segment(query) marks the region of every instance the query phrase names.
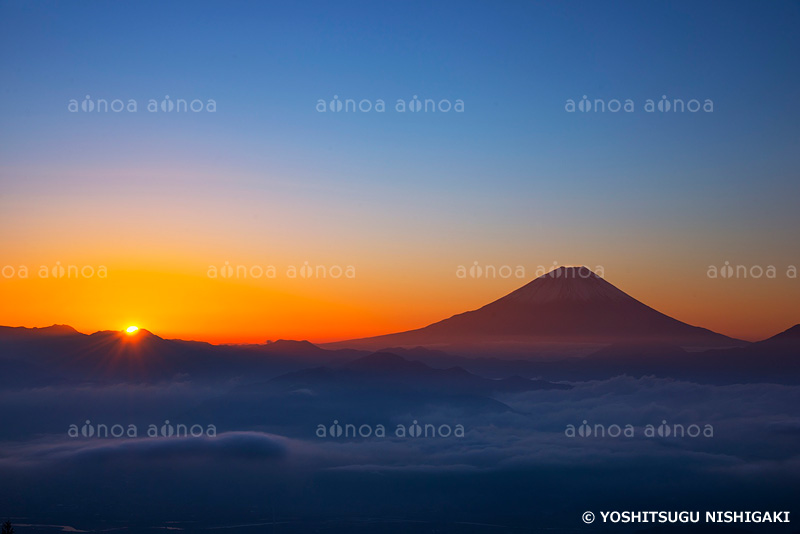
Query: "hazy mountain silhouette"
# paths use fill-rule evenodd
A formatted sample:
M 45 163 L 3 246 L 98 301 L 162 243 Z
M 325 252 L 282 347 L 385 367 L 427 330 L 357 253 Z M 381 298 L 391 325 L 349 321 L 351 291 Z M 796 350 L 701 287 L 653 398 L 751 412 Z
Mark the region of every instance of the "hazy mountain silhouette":
M 334 366 L 320 366 L 287 373 L 266 381 L 239 386 L 219 397 L 204 403 L 193 412 L 184 415 L 188 418 L 205 416 L 230 426 L 262 427 L 289 433 L 308 433 L 308 422 L 327 423 L 344 416 L 362 423 L 392 423 L 397 415 L 410 413 L 421 414 L 429 413 L 433 407 L 454 414 L 474 416 L 481 413 L 499 413 L 513 411 L 509 406 L 495 399 L 494 394 L 544 390 L 570 390 L 573 386 L 515 376 L 496 380 L 484 378 L 459 367 L 437 369 L 419 361 L 410 361 L 395 354 L 378 352 Z
M 411 361 L 395 354 L 384 352 L 378 352 L 348 363 L 337 368 L 322 367 L 294 372 L 273 379 L 273 383 L 288 383 L 295 387 L 302 385 L 306 387 L 354 387 L 367 381 L 375 387 L 386 388 L 401 386 L 410 390 L 420 390 L 425 389 L 449 393 L 490 394 L 496 392 L 521 391 L 544 389 L 571 389 L 568 385 L 556 384 L 541 380 L 532 380 L 516 376 L 498 380 L 488 379 L 469 372 L 461 367 L 452 367 L 445 369 L 434 368 L 420 361 Z
M 56 383 L 72 383 L 157 382 L 179 380 L 221 381 L 234 379 L 248 381 L 264 380 L 286 372 L 307 367 L 349 360 L 369 353 L 352 350 L 324 350 L 306 341 L 281 341 L 260 345 L 213 345 L 202 342 L 164 339 L 144 329 L 132 335 L 119 331 L 102 331 L 87 335 L 62 324 L 44 328 L 24 328 L 0 327 L 0 372 L 20 386 Z
M 765 347 L 763 346 L 776 347 L 796 348 L 800 347 L 800 323 L 776 335 L 755 344 L 756 347 Z
M 769 338 L 741 347 L 688 351 L 679 346 L 660 342 L 621 342 L 604 346 L 583 357 L 564 357 L 548 361 L 491 357 L 471 358 L 419 347 L 409 349 L 393 348 L 384 351 L 403 355 L 406 359 L 417 360 L 439 367 L 458 366 L 484 377 L 500 378 L 516 375 L 531 378 L 560 381 L 600 380 L 622 375 L 639 377 L 648 375 L 681 379 L 713 384 L 764 382 L 791 384 L 800 383 L 800 324 Z
M 352 349 L 329 350 L 305 341 L 280 340 L 273 343 L 254 345 L 213 345 L 201 342 L 164 339 L 142 328 L 134 337 L 118 331 L 101 331 L 87 336 L 63 324 L 45 328 L 22 328 L 0 327 L 0 371 L 9 387 L 25 387 L 64 383 L 91 383 L 191 381 L 257 383 L 297 371 L 300 377 L 317 375 L 344 383 L 368 376 L 385 385 L 393 384 L 446 385 L 473 391 L 524 389 L 537 387 L 517 379 L 504 383 L 498 380 L 515 376 L 552 381 L 599 379 L 625 374 L 639 376 L 648 374 L 716 383 L 765 381 L 795 383 L 800 375 L 800 324 L 765 340 L 740 347 L 690 352 L 673 343 L 633 339 L 601 346 L 585 357 L 563 357 L 548 361 L 488 357 L 472 358 L 422 347 L 385 349 L 377 353 Z
M 20 339 L 27 339 L 47 337 L 84 336 L 72 327 L 67 325 L 52 325 L 47 327 L 35 327 L 31 328 L 0 326 L 0 341 L 10 341 Z
M 623 342 L 666 343 L 683 346 L 711 347 L 738 346 L 746 343 L 703 328 L 689 325 L 657 311 L 626 294 L 585 267 L 561 267 L 536 279 L 507 295 L 476 310 L 459 314 L 416 330 L 348 341 L 329 345 L 376 349 L 388 346 L 436 346 L 456 349 L 471 346 L 482 346 L 499 351 L 508 344 L 565 343 L 586 343 L 607 344 Z
M 800 324 L 771 338 L 742 347 L 688 351 L 678 346 L 665 343 L 627 342 L 608 345 L 585 357 L 578 358 L 572 357 L 551 361 L 512 360 L 496 358 L 460 358 L 452 355 L 447 361 L 458 364 L 483 376 L 507 376 L 511 374 L 560 381 L 602 380 L 622 375 L 637 377 L 648 376 L 665 377 L 709 384 L 723 384 L 765 382 L 787 384 L 800 384 L 800 339 L 796 336 L 800 330 Z
M 588 371 L 594 379 L 623 374 L 637 376 L 652 375 L 719 384 L 754 382 L 760 381 L 793 384 L 800 382 L 800 337 L 796 336 L 800 329 L 799 325 L 770 338 L 742 347 L 722 349 L 712 349 L 701 352 L 688 352 L 676 346 L 662 345 L 614 345 L 605 348 L 585 359 L 584 365 L 576 366 L 584 372 L 578 374 L 586 377 Z

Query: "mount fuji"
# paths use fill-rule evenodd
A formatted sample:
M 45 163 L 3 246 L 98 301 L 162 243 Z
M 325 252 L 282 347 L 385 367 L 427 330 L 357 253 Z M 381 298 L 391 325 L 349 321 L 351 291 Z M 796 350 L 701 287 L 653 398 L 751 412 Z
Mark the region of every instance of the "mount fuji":
M 663 314 L 630 296 L 585 267 L 560 267 L 537 278 L 509 294 L 476 310 L 461 313 L 419 329 L 391 334 L 340 342 L 331 345 L 375 349 L 398 346 L 405 347 L 490 348 L 498 351 L 512 346 L 518 349 L 528 346 L 558 344 L 667 343 L 687 347 L 728 347 L 746 345 L 743 341 L 731 338 L 704 328 L 693 326 Z

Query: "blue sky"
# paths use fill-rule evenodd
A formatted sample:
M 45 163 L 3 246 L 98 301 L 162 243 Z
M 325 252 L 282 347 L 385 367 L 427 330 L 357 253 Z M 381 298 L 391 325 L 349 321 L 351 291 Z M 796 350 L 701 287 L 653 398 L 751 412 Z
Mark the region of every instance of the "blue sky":
M 683 261 L 692 272 L 724 259 L 761 263 L 797 262 L 800 89 L 800 5 L 796 2 L 437 2 L 433 3 L 315 2 L 5 2 L 0 3 L 0 191 L 1 223 L 16 230 L 7 247 L 41 236 L 30 228 L 30 213 L 75 195 L 57 223 L 65 235 L 84 236 L 88 223 L 82 215 L 89 203 L 112 203 L 122 195 L 183 199 L 188 209 L 174 236 L 185 238 L 193 225 L 227 243 L 234 228 L 252 242 L 278 249 L 290 241 L 409 256 L 421 251 L 448 265 L 469 255 L 489 260 L 634 265 L 670 270 Z M 244 220 L 258 209 L 299 217 L 285 241 L 265 237 Z M 67 103 L 84 97 L 137 100 L 138 113 L 69 113 Z M 146 102 L 166 97 L 216 101 L 216 113 L 146 113 Z M 394 102 L 413 97 L 464 101 L 464 113 L 395 113 Z M 335 97 L 386 101 L 386 113 L 317 113 L 315 103 Z M 645 113 L 644 102 L 662 97 L 713 101 L 713 113 Z M 634 113 L 566 113 L 565 102 L 582 98 L 633 100 Z M 104 222 L 109 231 L 126 229 L 122 218 Z M 154 206 L 148 220 L 157 228 L 165 225 Z M 202 220 L 191 220 L 202 205 Z
M 364 159 L 369 167 L 427 165 L 444 188 L 466 181 L 479 190 L 496 181 L 518 188 L 532 188 L 542 174 L 592 183 L 603 167 L 613 167 L 618 180 L 659 180 L 658 173 L 705 166 L 708 181 L 718 184 L 753 182 L 741 172 L 763 155 L 773 162 L 776 174 L 794 168 L 798 113 L 798 69 L 790 68 L 800 47 L 796 26 L 800 15 L 797 3 L 596 2 L 387 4 L 361 3 L 119 3 L 85 2 L 80 4 L 3 2 L 2 55 L 5 162 L 26 158 L 45 142 L 53 162 L 80 159 L 86 151 L 65 139 L 77 133 L 81 140 L 102 148 L 106 158 L 124 157 L 133 147 L 155 157 L 184 154 L 206 146 L 208 159 L 228 158 L 255 169 L 262 163 L 252 150 L 305 160 L 311 152 L 325 169 L 351 171 L 341 159 Z M 170 117 L 77 118 L 63 112 L 70 98 L 81 100 L 86 93 L 94 98 L 134 98 L 141 104 L 149 98 L 213 98 L 218 104 L 217 115 L 169 121 Z M 358 99 L 460 98 L 466 102 L 464 115 L 406 116 L 397 114 L 320 117 L 313 104 L 335 96 Z M 632 98 L 638 109 L 635 114 L 571 116 L 564 113 L 564 101 L 587 94 L 592 99 Z M 714 114 L 649 115 L 640 111 L 645 100 L 662 96 L 715 101 Z M 373 182 L 367 171 L 346 180 Z M 449 174 L 438 167 L 444 157 L 453 168 Z M 431 176 L 423 171 L 418 179 L 430 184 Z

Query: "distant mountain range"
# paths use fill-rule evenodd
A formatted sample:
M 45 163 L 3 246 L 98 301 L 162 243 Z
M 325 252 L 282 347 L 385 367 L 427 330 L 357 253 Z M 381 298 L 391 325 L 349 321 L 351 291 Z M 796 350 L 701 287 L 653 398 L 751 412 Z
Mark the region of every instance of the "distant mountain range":
M 432 367 L 421 361 L 413 361 L 389 352 L 376 352 L 335 368 L 323 367 L 308 369 L 286 374 L 274 379 L 273 383 L 286 385 L 288 387 L 329 387 L 334 384 L 340 387 L 354 387 L 368 381 L 375 387 L 385 390 L 401 387 L 407 391 L 432 391 L 451 394 L 488 394 L 500 392 L 515 392 L 545 389 L 570 389 L 570 386 L 515 376 L 495 380 L 483 378 L 457 366 L 442 369 Z
M 463 313 L 417 330 L 320 346 L 304 341 L 280 340 L 273 343 L 244 345 L 213 345 L 202 342 L 164 339 L 144 329 L 133 335 L 115 331 L 102 331 L 87 335 L 63 324 L 42 328 L 0 327 L 0 373 L 7 385 L 20 387 L 66 383 L 89 383 L 190 381 L 257 383 L 284 375 L 284 380 L 330 379 L 339 384 L 352 384 L 368 376 L 385 388 L 397 383 L 475 393 L 552 387 L 546 380 L 586 380 L 625 374 L 667 376 L 717 382 L 764 380 L 794 383 L 800 374 L 800 324 L 762 342 L 748 343 L 675 320 L 637 301 L 584 267 L 563 267 L 546 274 L 504 297 L 474 311 Z M 541 359 L 541 345 L 547 343 L 551 358 Z M 574 345 L 582 345 L 583 357 L 575 357 Z M 509 358 L 509 346 L 517 356 Z
M 121 331 L 102 331 L 86 335 L 64 324 L 42 328 L 0 327 L 0 372 L 7 381 L 34 384 L 89 382 L 157 382 L 190 379 L 215 382 L 240 377 L 257 380 L 306 367 L 350 360 L 363 356 L 367 352 L 352 350 L 325 350 L 305 341 L 280 340 L 264 345 L 213 345 L 202 342 L 164 339 L 144 329 L 131 336 Z
M 412 347 L 416 346 L 437 347 L 446 350 L 474 353 L 499 352 L 524 352 L 537 345 L 557 343 L 603 345 L 623 342 L 664 343 L 687 347 L 723 347 L 742 346 L 748 343 L 700 327 L 689 325 L 655 310 L 623 292 L 585 267 L 559 267 L 507 295 L 476 310 L 458 314 L 420 329 L 329 344 L 331 348 L 344 347 L 375 350 L 389 346 Z
M 331 379 L 330 384 L 353 384 L 368 377 L 382 389 L 398 386 L 484 393 L 546 388 L 554 386 L 546 381 L 566 381 L 600 379 L 626 374 L 635 376 L 652 375 L 715 383 L 766 381 L 782 383 L 800 383 L 800 324 L 766 340 L 737 347 L 690 352 L 674 344 L 634 341 L 606 345 L 583 357 L 570 356 L 548 361 L 526 358 L 509 359 L 495 356 L 469 357 L 423 347 L 389 347 L 376 352 L 351 349 L 328 350 L 306 341 L 281 340 L 263 345 L 213 345 L 200 342 L 163 339 L 143 329 L 133 337 L 122 332 L 106 331 L 85 335 L 63 324 L 44 328 L 22 328 L 0 327 L 0 371 L 5 387 L 29 387 L 68 383 L 150 383 L 176 381 L 259 383 L 272 379 L 278 380 L 269 387 L 290 381 L 311 381 L 320 386 L 318 379 Z

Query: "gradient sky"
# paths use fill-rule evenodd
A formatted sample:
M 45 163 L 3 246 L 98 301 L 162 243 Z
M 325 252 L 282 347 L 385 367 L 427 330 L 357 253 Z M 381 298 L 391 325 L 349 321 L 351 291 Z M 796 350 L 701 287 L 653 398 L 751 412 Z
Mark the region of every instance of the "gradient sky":
M 785 276 L 788 265 L 800 266 L 800 175 L 800 5 L 796 2 L 437 2 L 433 3 L 233 2 L 2 2 L 0 9 L 0 266 L 29 267 L 29 279 L 0 277 L 0 324 L 32 327 L 64 322 L 86 332 L 137 324 L 163 336 L 225 341 L 260 341 L 285 337 L 327 341 L 414 328 L 490 302 L 533 278 L 538 265 L 571 264 L 603 267 L 605 278 L 638 299 L 676 318 L 736 337 L 758 340 L 800 322 L 800 279 Z M 474 263 L 526 267 L 527 279 L 458 279 L 456 268 Z M 396 113 L 393 103 L 414 97 L 464 101 L 464 113 Z M 725 263 L 777 267 L 776 279 L 708 279 L 707 269 Z M 285 270 L 305 263 L 356 267 L 356 279 L 288 279 Z M 149 113 L 145 104 L 165 97 L 216 101 L 216 113 Z M 634 113 L 567 113 L 565 102 L 583 97 L 634 101 Z M 646 113 L 644 102 L 662 97 L 713 101 L 713 113 Z M 385 113 L 318 113 L 315 104 L 335 97 L 386 101 Z M 68 103 L 86 97 L 137 101 L 137 113 L 70 113 Z M 275 265 L 276 279 L 208 279 L 208 266 Z M 107 266 L 106 279 L 39 279 L 40 265 Z

